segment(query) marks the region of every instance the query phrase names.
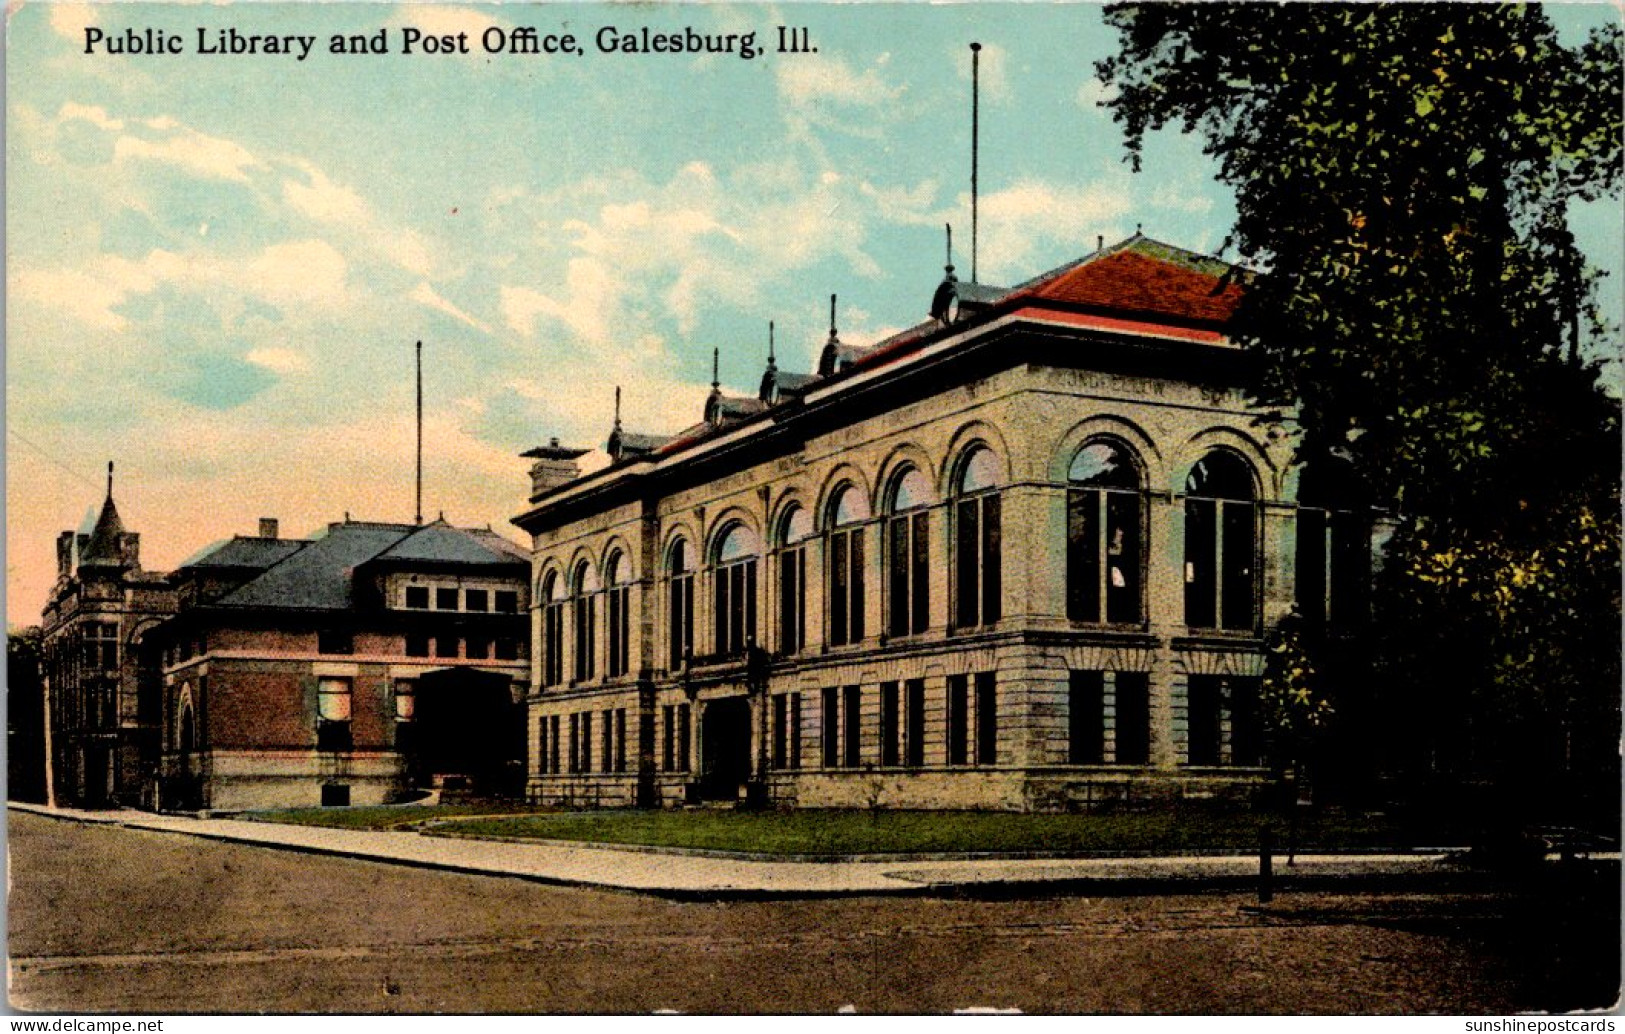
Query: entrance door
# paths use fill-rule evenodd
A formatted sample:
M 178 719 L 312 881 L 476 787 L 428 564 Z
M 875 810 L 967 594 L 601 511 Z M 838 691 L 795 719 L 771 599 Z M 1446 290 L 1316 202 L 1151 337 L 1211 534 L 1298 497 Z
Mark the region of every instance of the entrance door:
M 737 800 L 740 789 L 750 777 L 751 711 L 748 700 L 742 696 L 713 701 L 707 705 L 702 716 L 702 791 L 709 800 Z
M 449 787 L 460 786 L 482 796 L 499 796 L 515 793 L 522 785 L 524 750 L 524 719 L 522 707 L 513 702 L 510 691 L 511 680 L 507 676 L 470 669 L 448 669 L 426 673 L 417 682 L 412 750 L 408 751 L 409 767 L 417 786 L 432 785 L 437 778 Z

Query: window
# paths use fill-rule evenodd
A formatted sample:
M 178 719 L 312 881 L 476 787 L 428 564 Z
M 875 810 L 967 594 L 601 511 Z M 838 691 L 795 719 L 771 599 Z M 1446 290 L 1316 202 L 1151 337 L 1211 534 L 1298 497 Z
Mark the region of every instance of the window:
M 615 711 L 611 709 L 604 709 L 601 715 L 602 723 L 600 761 L 600 770 L 606 774 L 614 770 L 615 738 Z
M 842 762 L 845 767 L 857 767 L 861 765 L 861 687 L 853 685 L 843 687 L 842 717 L 843 743 L 843 751 Z
M 691 712 L 689 704 L 684 703 L 677 706 L 677 732 L 678 756 L 677 767 L 679 771 L 688 771 L 691 764 L 690 738 L 691 734 Z
M 1213 450 L 1194 466 L 1186 482 L 1185 523 L 1185 620 L 1190 627 L 1249 631 L 1256 626 L 1256 538 L 1255 491 L 1251 469 L 1238 455 L 1224 450 Z
M 443 588 L 435 589 L 435 603 L 436 609 L 445 610 L 458 610 L 458 598 L 459 594 L 456 588 Z
M 564 597 L 563 578 L 554 570 L 545 576 L 542 586 L 542 646 L 543 650 L 542 681 L 544 686 L 557 686 L 563 681 L 564 661 Z
M 995 624 L 1002 614 L 1001 499 L 996 490 L 1000 480 L 997 459 L 986 447 L 974 447 L 960 464 L 956 485 L 954 561 L 955 627 L 966 628 Z
M 778 651 L 786 656 L 798 652 L 805 646 L 805 541 L 813 535 L 813 524 L 810 513 L 802 507 L 792 505 L 782 518 L 779 527 L 777 563 L 779 612 Z
M 772 697 L 772 735 L 770 760 L 773 768 L 782 770 L 787 767 L 789 735 L 790 731 L 789 720 L 789 694 L 781 694 Z
M 902 755 L 901 704 L 901 688 L 898 682 L 886 682 L 881 684 L 881 708 L 880 721 L 881 765 L 886 766 L 900 765 Z
M 889 511 L 886 527 L 888 635 L 902 636 L 924 631 L 929 623 L 929 552 L 928 507 L 932 501 L 932 491 L 927 478 L 917 468 L 907 468 L 894 479 L 890 490 Z
M 569 717 L 569 733 L 567 765 L 569 773 L 580 772 L 580 713 L 572 713 Z
M 318 650 L 319 654 L 346 655 L 354 653 L 353 635 L 347 630 L 318 630 Z
M 1362 495 L 1352 466 L 1345 461 L 1329 460 L 1308 464 L 1301 476 L 1296 534 L 1296 600 L 1298 612 L 1310 626 L 1346 630 L 1364 623 L 1367 607 L 1367 587 L 1370 576 L 1370 529 L 1359 501 Z
M 597 574 L 590 563 L 584 560 L 576 567 L 573 582 L 574 662 L 573 673 L 574 682 L 590 681 L 595 675 L 596 627 L 596 604 L 601 585 Z
M 351 681 L 347 678 L 324 677 L 318 680 L 318 693 L 317 750 L 322 751 L 347 751 L 352 749 L 351 732 L 351 718 L 352 702 Z
M 404 595 L 405 607 L 411 609 L 429 609 L 429 589 L 425 586 L 406 586 Z
M 976 747 L 976 765 L 993 766 L 997 761 L 997 709 L 996 676 L 994 672 L 982 672 L 975 675 L 976 705 L 975 709 Z
M 757 537 L 743 524 L 730 525 L 718 542 L 715 559 L 714 587 L 715 651 L 720 656 L 740 656 L 755 639 L 757 557 L 760 551 Z
M 1149 709 L 1148 676 L 1145 672 L 1075 671 L 1071 671 L 1069 687 L 1068 760 L 1070 764 L 1146 764 L 1149 760 Z
M 415 717 L 415 685 L 411 680 L 399 679 L 394 682 L 394 694 L 395 718 L 399 721 L 412 721 Z
M 607 625 L 608 653 L 607 665 L 608 675 L 613 678 L 628 674 L 630 651 L 629 596 L 630 586 L 629 565 L 623 552 L 615 552 L 607 563 Z
M 688 744 L 690 715 L 689 704 L 667 705 L 663 708 L 664 744 L 662 759 L 662 770 L 670 772 L 687 770 L 689 766 L 689 749 Z
M 668 553 L 669 591 L 669 670 L 678 670 L 691 659 L 693 650 L 693 563 L 686 540 L 678 539 L 672 545 Z
M 864 559 L 862 522 L 869 518 L 868 507 L 860 492 L 850 484 L 837 490 L 830 508 L 828 553 L 829 557 L 829 618 L 828 641 L 833 647 L 861 642 L 864 637 Z
M 615 772 L 625 772 L 627 768 L 626 735 L 626 721 L 627 713 L 625 708 L 615 709 L 614 716 L 615 732 L 614 737 L 615 747 L 613 768 Z
M 822 766 L 826 768 L 838 767 L 840 760 L 839 737 L 838 689 L 834 687 L 823 687 L 820 719 L 821 727 Z
M 494 610 L 499 613 L 517 613 L 519 608 L 519 595 L 517 591 L 507 590 L 496 590 L 494 594 Z
M 487 612 L 489 608 L 489 592 L 484 589 L 467 589 L 464 593 L 464 609 L 471 612 Z
M 438 658 L 457 658 L 459 651 L 458 646 L 459 640 L 457 636 L 451 635 L 443 635 L 435 638 L 435 644 L 434 655 Z
M 465 656 L 470 659 L 487 659 L 490 654 L 490 640 L 482 636 L 468 636 L 465 645 Z
M 322 807 L 349 807 L 351 799 L 349 784 L 321 784 L 320 797 Z
M 1109 441 L 1094 441 L 1080 450 L 1070 466 L 1067 511 L 1067 617 L 1083 622 L 1137 623 L 1143 620 L 1142 567 L 1142 479 L 1127 450 Z
M 948 676 L 947 685 L 947 709 L 946 713 L 947 733 L 947 764 L 952 765 L 965 765 L 968 761 L 969 699 L 968 676 L 960 674 Z
M 551 770 L 556 772 L 560 770 L 561 758 L 561 716 L 557 715 L 548 716 L 548 733 L 551 762 Z
M 495 659 L 502 660 L 517 660 L 520 655 L 520 641 L 512 637 L 499 637 L 494 640 L 493 650 Z
M 923 679 L 911 679 L 904 683 L 906 722 L 905 747 L 905 763 L 910 766 L 917 767 L 924 765 L 925 713 L 925 683 Z
M 86 667 L 106 671 L 113 671 L 119 668 L 118 624 L 109 622 L 90 622 L 83 625 L 83 659 Z
M 428 635 L 418 634 L 408 634 L 405 638 L 405 652 L 407 656 L 416 657 L 428 657 L 430 652 L 430 644 Z
M 662 771 L 670 771 L 674 770 L 675 748 L 675 720 L 674 705 L 663 705 L 662 713 L 663 723 L 663 732 Z
M 1222 736 L 1221 701 L 1222 680 L 1219 676 L 1190 676 L 1187 688 L 1187 763 L 1192 766 L 1214 766 L 1220 764 Z
M 591 772 L 593 767 L 593 712 L 585 711 L 579 714 L 579 733 L 580 739 L 578 772 L 584 773 Z

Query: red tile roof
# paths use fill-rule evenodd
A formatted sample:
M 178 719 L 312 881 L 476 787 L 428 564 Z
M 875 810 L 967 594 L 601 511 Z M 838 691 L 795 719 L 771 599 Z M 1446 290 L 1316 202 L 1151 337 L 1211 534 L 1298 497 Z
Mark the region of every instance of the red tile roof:
M 1119 248 L 1040 278 L 1019 292 L 1027 297 L 1188 320 L 1225 322 L 1233 315 L 1243 293 L 1241 285 L 1222 281 L 1223 264 L 1144 238 L 1135 238 Z

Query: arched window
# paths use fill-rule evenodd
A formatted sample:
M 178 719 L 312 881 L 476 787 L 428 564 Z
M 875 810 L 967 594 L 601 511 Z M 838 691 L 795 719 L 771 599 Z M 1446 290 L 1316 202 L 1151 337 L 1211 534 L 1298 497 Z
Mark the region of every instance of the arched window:
M 179 752 L 184 755 L 191 754 L 197 750 L 197 740 L 195 716 L 190 700 L 186 700 L 182 705 L 177 739 Z
M 1310 463 L 1301 473 L 1296 533 L 1296 601 L 1298 611 L 1309 625 L 1344 630 L 1362 623 L 1366 613 L 1367 588 L 1370 575 L 1370 530 L 1361 501 L 1363 494 L 1352 466 L 1345 460 L 1326 458 Z
M 722 656 L 739 656 L 754 642 L 756 629 L 757 559 L 761 551 L 758 537 L 743 524 L 735 523 L 726 530 L 717 542 L 714 560 L 714 588 L 715 653 Z
M 995 624 L 1002 615 L 1001 498 L 997 491 L 1001 481 L 998 461 L 989 449 L 977 445 L 961 459 L 955 481 L 954 542 L 955 627 L 968 628 Z
M 543 686 L 556 686 L 564 681 L 564 624 L 565 596 L 563 579 L 557 571 L 551 571 L 545 577 L 541 588 L 543 625 L 543 655 L 542 678 Z
M 669 579 L 669 666 L 672 671 L 678 670 L 691 658 L 693 649 L 693 564 L 687 540 L 677 539 L 668 550 L 667 568 Z
M 607 675 L 612 678 L 628 674 L 630 657 L 629 632 L 629 606 L 630 566 L 624 553 L 617 551 L 610 558 L 606 566 L 607 598 L 607 636 L 608 644 Z
M 601 583 L 590 562 L 584 560 L 576 567 L 573 580 L 574 640 L 574 681 L 579 682 L 591 680 L 595 676 L 596 626 L 596 601 L 601 588 Z
M 829 506 L 828 529 L 829 645 L 837 646 L 860 642 L 864 637 L 864 552 L 862 523 L 870 517 L 867 503 L 857 488 L 845 484 L 836 493 Z
M 888 614 L 887 631 L 893 637 L 923 632 L 929 624 L 929 543 L 927 507 L 934 501 L 929 481 L 919 469 L 910 467 L 898 474 L 891 482 L 887 510 L 886 533 Z
M 1255 491 L 1252 470 L 1236 453 L 1214 449 L 1196 463 L 1186 481 L 1185 524 L 1185 621 L 1190 627 L 1247 630 L 1256 628 L 1256 532 Z
M 1140 473 L 1127 450 L 1111 441 L 1099 440 L 1085 445 L 1074 458 L 1068 473 L 1067 613 L 1070 620 L 1086 622 L 1137 623 L 1143 620 L 1142 565 L 1142 485 Z
M 813 524 L 810 513 L 803 507 L 792 504 L 781 517 L 776 538 L 778 545 L 777 559 L 779 599 L 778 651 L 785 655 L 796 653 L 805 645 L 805 541 L 813 535 Z

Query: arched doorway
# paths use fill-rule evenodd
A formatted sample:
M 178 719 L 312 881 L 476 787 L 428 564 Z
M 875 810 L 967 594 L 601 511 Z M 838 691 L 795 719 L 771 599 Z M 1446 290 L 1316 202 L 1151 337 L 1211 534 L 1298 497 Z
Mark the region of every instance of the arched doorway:
M 710 800 L 737 800 L 740 789 L 750 777 L 751 709 L 747 698 L 740 696 L 711 701 L 706 706 L 702 715 L 701 745 L 702 761 L 701 782 L 703 795 Z
M 416 786 L 426 787 L 438 784 L 448 789 L 463 789 L 482 796 L 514 795 L 522 784 L 524 763 L 524 718 L 522 706 L 513 699 L 510 676 L 471 669 L 443 669 L 422 675 L 417 681 L 411 735 L 403 745 L 409 776 Z

